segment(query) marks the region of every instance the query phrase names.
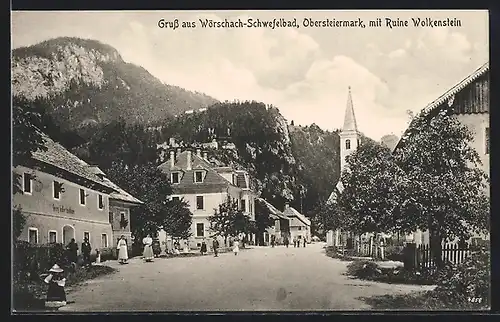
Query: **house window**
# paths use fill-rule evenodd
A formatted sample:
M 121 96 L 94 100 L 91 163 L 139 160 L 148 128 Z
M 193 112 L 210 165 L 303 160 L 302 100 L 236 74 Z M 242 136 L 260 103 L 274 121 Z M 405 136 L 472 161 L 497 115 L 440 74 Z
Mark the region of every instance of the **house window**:
M 103 248 L 107 248 L 108 246 L 108 239 L 107 234 L 103 233 L 102 235 L 101 233 L 101 247 Z
M 80 205 L 85 205 L 86 203 L 86 196 L 85 191 L 84 189 L 80 189 Z
M 196 199 L 196 209 L 199 210 L 203 210 L 204 208 L 204 197 L 202 196 L 197 196 Z
M 303 229 L 302 228 L 300 225 L 298 228 L 299 231 Z
M 90 243 L 90 233 L 87 231 L 86 230 L 83 234 L 83 240 L 87 239 Z
M 241 210 L 245 212 L 246 212 L 246 201 L 247 200 L 243 199 L 241 201 Z
M 204 224 L 202 223 L 197 223 L 196 228 L 197 233 L 197 237 L 204 237 Z
M 122 229 L 126 229 L 128 224 L 128 220 L 127 220 L 124 212 L 121 212 L 120 215 L 120 228 Z
M 24 173 L 23 176 L 23 190 L 25 194 L 31 194 L 32 192 L 32 179 L 33 181 L 32 175 L 28 173 Z
M 101 210 L 104 208 L 103 196 L 99 194 L 98 197 L 98 209 Z
M 57 243 L 57 232 L 58 231 L 50 230 L 48 234 L 48 239 L 49 243 Z
M 345 142 L 346 150 L 350 150 L 351 148 L 351 143 L 349 139 L 348 138 Z
M 62 191 L 62 183 L 61 183 L 57 181 L 53 181 L 53 197 L 55 200 L 59 200 L 60 199 L 60 195 Z
M 36 244 L 38 244 L 38 229 L 36 228 L 29 228 L 29 243 Z
M 172 199 L 172 201 L 179 202 L 180 201 L 180 197 L 176 196 L 174 196 L 170 199 Z
M 195 183 L 202 183 L 203 181 L 203 172 L 201 171 L 196 171 L 195 174 Z
M 485 154 L 489 154 L 490 140 L 489 128 L 488 126 L 485 130 Z
M 109 223 L 112 224 L 113 222 L 113 212 L 110 211 L 108 217 Z
M 179 174 L 180 173 L 175 172 L 171 173 L 171 180 L 172 184 L 178 184 L 179 182 Z

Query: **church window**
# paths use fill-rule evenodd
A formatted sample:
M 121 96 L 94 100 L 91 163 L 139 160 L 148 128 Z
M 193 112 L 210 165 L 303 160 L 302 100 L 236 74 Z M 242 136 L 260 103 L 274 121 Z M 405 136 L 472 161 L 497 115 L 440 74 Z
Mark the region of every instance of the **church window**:
M 346 150 L 352 149 L 351 148 L 351 143 L 349 139 L 348 138 L 345 142 Z

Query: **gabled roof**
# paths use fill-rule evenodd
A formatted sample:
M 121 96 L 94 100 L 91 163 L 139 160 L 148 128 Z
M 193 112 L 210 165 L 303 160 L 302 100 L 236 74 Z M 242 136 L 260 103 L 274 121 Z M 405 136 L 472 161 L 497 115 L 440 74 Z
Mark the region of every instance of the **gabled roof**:
M 42 137 L 44 141 L 44 144 L 47 149 L 46 151 L 39 150 L 32 153 L 32 158 L 40 162 L 48 164 L 96 184 L 111 190 L 116 190 L 113 186 L 103 180 L 91 171 L 90 166 L 85 162 L 70 152 L 60 144 L 54 141 L 45 134 L 42 133 Z
M 294 217 L 298 219 L 304 224 L 309 226 L 311 225 L 311 221 L 295 209 L 294 208 L 289 206 L 290 207 L 285 208 L 285 209 L 283 213 L 286 216 L 290 218 L 292 218 Z M 293 220 L 292 223 L 293 225 Z
M 124 190 L 107 178 L 106 179 L 105 174 L 99 167 L 95 166 L 90 166 L 89 164 L 89 171 L 90 171 L 97 175 L 103 175 L 102 180 L 105 182 L 115 190 L 114 192 L 110 193 L 110 199 L 112 199 L 135 204 L 142 204 L 144 203 L 140 200 L 136 198 Z
M 274 217 L 274 219 L 282 219 L 289 220 L 289 218 L 287 217 L 280 211 L 271 204 L 266 200 L 262 198 L 256 198 L 257 202 L 261 203 L 264 207 L 266 207 L 270 213 L 270 217 Z
M 489 62 L 488 61 L 471 74 L 440 96 L 435 100 L 422 109 L 417 118 L 424 117 L 428 116 L 445 103 L 453 100 L 454 96 L 464 89 L 479 78 L 489 72 Z M 398 147 L 400 147 L 411 130 L 413 124 L 413 120 L 400 138 L 398 142 L 394 147 L 392 151 L 394 152 Z
M 173 193 L 199 193 L 222 192 L 228 189 L 232 185 L 226 179 L 215 170 L 209 162 L 191 152 L 191 169 L 187 170 L 187 159 L 188 151 L 184 151 L 178 154 L 173 168 L 177 171 L 182 170 L 183 174 L 178 184 L 172 185 Z M 194 172 L 200 169 L 206 170 L 206 173 L 202 183 L 194 183 Z M 157 167 L 165 173 L 169 174 L 174 169 L 170 166 L 172 161 L 168 160 Z

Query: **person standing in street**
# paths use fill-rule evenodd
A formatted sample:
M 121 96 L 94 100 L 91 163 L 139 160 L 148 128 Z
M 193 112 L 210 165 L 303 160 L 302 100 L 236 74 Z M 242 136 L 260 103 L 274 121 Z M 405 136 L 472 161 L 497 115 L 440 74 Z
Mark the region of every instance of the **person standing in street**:
M 295 236 L 293 239 L 294 248 L 297 247 L 297 240 Z
M 73 237 L 70 242 L 67 246 L 66 249 L 67 249 L 68 259 L 72 266 L 76 265 L 76 264 L 78 260 L 78 245 Z
M 150 234 L 148 234 L 143 240 L 144 247 L 143 254 L 143 255 L 145 262 L 150 262 L 153 260 L 154 256 L 152 247 L 153 239 L 152 239 Z
M 273 249 L 275 245 L 275 235 L 271 235 L 271 245 Z
M 120 264 L 124 264 L 127 262 L 128 258 L 128 253 L 126 240 L 124 235 L 123 234 L 118 242 L 117 248 L 118 252 L 118 260 Z
M 88 237 L 85 237 L 81 247 L 82 247 L 83 263 L 84 266 L 89 267 L 91 266 L 90 254 L 91 252 L 91 245 L 88 239 Z
M 285 236 L 284 239 L 284 243 L 287 249 L 289 246 L 289 240 L 287 236 Z
M 236 257 L 237 254 L 238 256 L 239 250 L 239 243 L 238 239 L 235 239 L 233 243 L 233 251 Z
M 303 246 L 305 249 L 306 245 L 306 239 L 304 236 L 303 242 Z
M 213 242 L 214 257 L 218 257 L 218 253 L 219 243 L 216 237 L 214 237 Z
M 201 255 L 205 255 L 207 252 L 207 245 L 204 239 L 201 244 L 201 250 L 200 248 Z

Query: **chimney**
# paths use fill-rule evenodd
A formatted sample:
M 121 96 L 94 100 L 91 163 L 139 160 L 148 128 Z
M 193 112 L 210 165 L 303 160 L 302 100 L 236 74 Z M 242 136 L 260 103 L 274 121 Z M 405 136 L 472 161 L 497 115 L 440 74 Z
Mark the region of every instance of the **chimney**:
M 285 210 L 289 208 L 289 203 L 287 203 L 289 202 L 285 203 L 284 210 L 285 208 Z
M 191 150 L 188 149 L 187 152 L 187 161 L 186 170 L 191 170 L 192 168 Z
M 171 168 L 173 168 L 175 164 L 175 152 L 174 150 L 170 150 L 170 164 Z
M 169 144 L 171 147 L 175 146 L 175 138 L 169 138 Z
M 181 153 L 182 151 L 180 147 L 178 148 L 177 149 L 177 158 Z
M 206 151 L 204 151 L 203 154 L 203 159 L 207 161 L 208 161 L 208 155 Z
M 197 148 L 196 151 L 197 156 L 201 158 L 202 157 L 201 153 L 201 149 L 199 148 Z

